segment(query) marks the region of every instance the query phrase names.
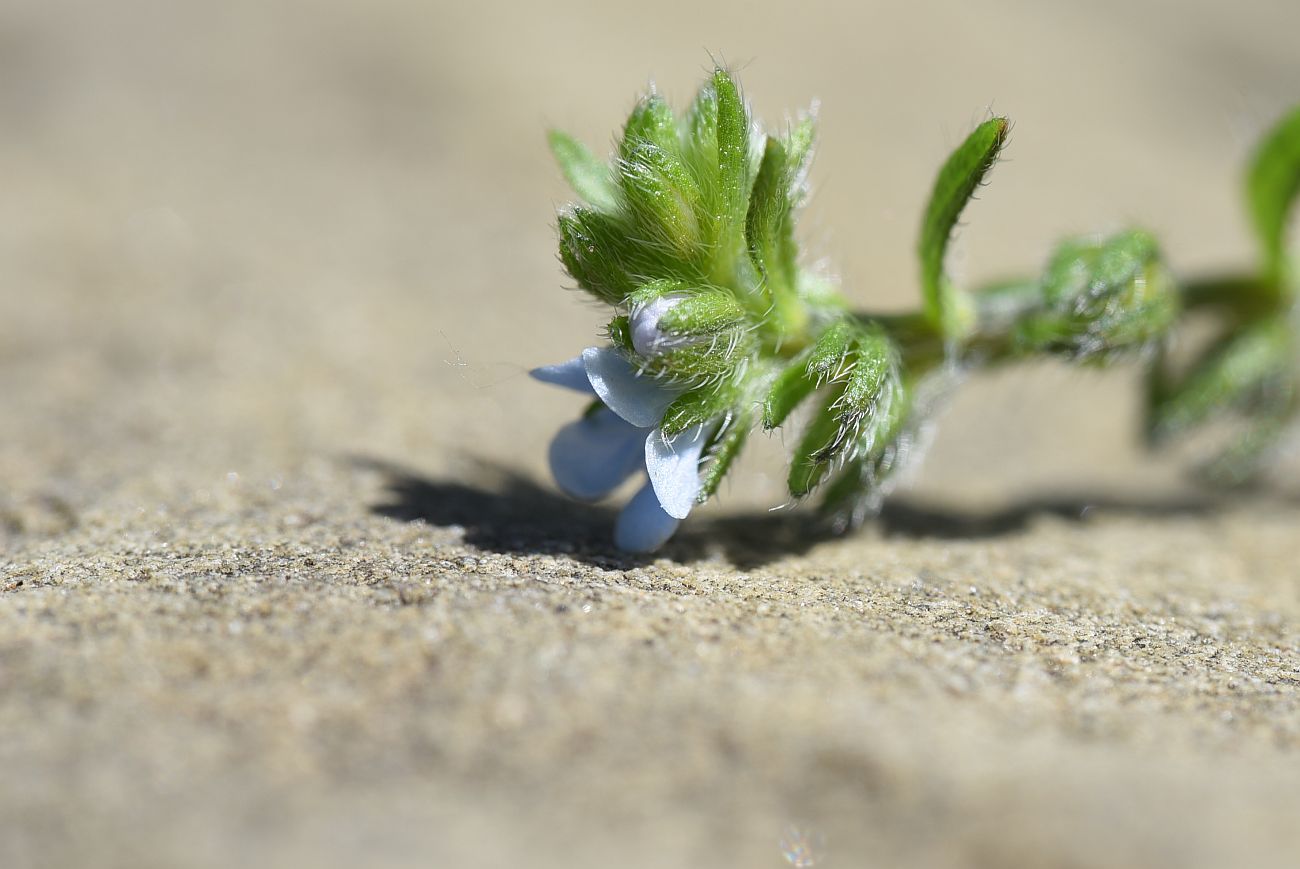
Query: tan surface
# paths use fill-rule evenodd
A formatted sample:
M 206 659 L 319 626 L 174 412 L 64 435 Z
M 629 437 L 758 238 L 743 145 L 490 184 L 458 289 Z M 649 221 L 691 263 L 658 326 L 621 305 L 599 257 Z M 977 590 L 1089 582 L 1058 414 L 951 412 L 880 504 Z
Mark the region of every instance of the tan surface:
M 802 520 L 762 512 L 778 499 L 780 444 L 766 445 L 659 561 L 629 562 L 607 549 L 609 515 L 552 496 L 541 461 L 550 431 L 577 409 L 521 374 L 590 343 L 600 315 L 561 290 L 548 221 L 564 194 L 541 143 L 548 123 L 603 144 L 647 76 L 684 101 L 716 50 L 740 66 L 759 113 L 771 119 L 819 95 L 825 129 L 807 235 L 862 305 L 905 306 L 912 299 L 911 237 L 920 200 L 941 155 L 990 105 L 1016 119 L 1011 156 L 972 213 L 958 265 L 973 280 L 1034 266 L 1058 234 L 1139 221 L 1159 232 L 1179 268 L 1232 265 L 1250 254 L 1236 203 L 1236 167 L 1253 134 L 1300 91 L 1294 3 L 874 4 L 656 4 L 654 14 L 579 0 L 564 5 L 243 3 L 28 4 L 0 17 L 0 731 L 0 866 L 781 866 L 784 830 L 800 824 L 827 866 L 1293 866 L 1300 861 L 1300 508 L 1291 496 L 1209 506 L 1179 484 L 1170 463 L 1143 463 L 1131 445 L 1134 397 L 1129 373 L 1008 372 L 964 390 L 949 413 L 916 491 L 862 536 L 819 541 Z

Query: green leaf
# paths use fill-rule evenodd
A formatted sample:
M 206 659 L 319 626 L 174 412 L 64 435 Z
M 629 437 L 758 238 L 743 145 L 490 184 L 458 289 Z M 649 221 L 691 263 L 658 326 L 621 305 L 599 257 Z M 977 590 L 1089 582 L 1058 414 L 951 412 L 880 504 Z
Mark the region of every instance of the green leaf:
M 794 282 L 793 239 L 785 237 L 791 234 L 792 224 L 786 219 L 790 209 L 788 174 L 785 148 L 777 139 L 768 138 L 750 201 L 746 225 L 746 233 L 751 257 L 773 295 L 791 292 Z
M 812 158 L 816 127 L 814 118 L 811 113 L 790 130 L 785 144 L 787 169 L 787 179 L 790 185 L 789 196 L 792 207 L 800 205 L 805 194 L 804 183 L 807 170 Z
M 666 350 L 648 358 L 641 357 L 644 370 L 672 382 L 695 385 L 715 384 L 721 382 L 731 382 L 740 371 L 738 367 L 740 361 L 751 354 L 753 346 L 749 333 L 741 331 L 731 340 L 693 344 Z
M 817 378 L 808 372 L 808 354 L 805 353 L 788 364 L 773 381 L 763 402 L 762 423 L 765 430 L 770 430 L 781 425 L 793 410 L 816 389 L 818 383 Z
M 647 143 L 673 154 L 678 153 L 677 126 L 671 107 L 657 93 L 650 93 L 641 99 L 630 115 L 625 125 L 620 147 L 620 156 L 624 159 L 629 159 L 637 146 Z
M 598 159 L 581 143 L 560 130 L 551 130 L 548 135 L 548 141 L 552 152 L 565 178 L 576 194 L 589 204 L 600 210 L 612 211 L 618 208 L 618 192 L 611 175 L 608 165 Z
M 823 513 L 840 514 L 839 524 L 843 527 L 856 524 L 880 508 L 890 476 L 897 471 L 909 453 L 916 421 L 910 419 L 914 409 L 914 390 L 897 378 L 889 384 L 890 395 L 888 408 L 872 420 L 872 429 L 860 436 L 867 442 L 847 461 L 843 470 L 827 485 L 820 509 Z
M 846 321 L 840 320 L 826 329 L 811 349 L 807 366 L 808 373 L 820 384 L 840 376 L 844 371 L 846 358 L 852 346 L 856 330 Z
M 666 409 L 660 427 L 666 437 L 671 437 L 693 426 L 705 423 L 722 415 L 729 409 L 736 399 L 736 389 L 729 383 L 722 383 L 698 388 L 681 395 Z
M 620 315 L 613 318 L 607 326 L 607 335 L 612 344 L 618 349 L 629 355 L 636 353 L 631 336 L 629 318 L 625 315 Z
M 639 285 L 635 275 L 640 269 L 640 257 L 633 244 L 629 243 L 630 232 L 621 219 L 607 213 L 580 207 L 559 215 L 560 257 L 566 269 L 582 288 L 609 304 L 618 304 Z
M 1300 106 L 1279 121 L 1264 137 L 1257 147 L 1248 169 L 1246 189 L 1250 212 L 1263 254 L 1266 274 L 1280 285 L 1284 281 L 1286 233 L 1289 215 L 1300 187 Z
M 921 265 L 925 310 L 933 325 L 942 329 L 947 337 L 961 337 L 952 333 L 963 330 L 966 313 L 958 309 L 961 301 L 954 298 L 955 289 L 948 286 L 944 270 L 944 261 L 949 242 L 962 211 L 995 162 L 1006 141 L 1009 123 L 1005 117 L 996 117 L 978 126 L 949 157 L 940 170 L 924 214 L 918 248 Z
M 700 205 L 700 191 L 679 159 L 673 154 L 649 142 L 641 142 L 634 147 L 620 165 L 620 180 L 626 201 L 641 230 L 638 237 L 660 242 L 679 259 L 691 261 L 700 255 L 702 247 L 697 215 Z
M 788 477 L 788 489 L 793 497 L 802 498 L 814 490 L 829 470 L 834 457 L 839 451 L 842 428 L 835 409 L 835 404 L 840 398 L 840 389 L 830 395 L 810 422 L 792 457 Z
M 750 135 L 748 113 L 735 82 L 726 70 L 716 69 L 713 76 L 713 85 L 717 98 L 717 161 L 719 182 L 718 202 L 727 225 L 737 230 L 744 226 L 749 185 L 749 143 Z
M 1271 383 L 1290 383 L 1294 338 L 1285 316 L 1275 316 L 1257 322 L 1238 330 L 1209 349 L 1181 382 L 1174 384 L 1166 378 L 1153 390 L 1148 411 L 1148 433 L 1153 442 L 1160 442 L 1183 433 L 1210 418 L 1236 408 L 1242 408 Z
M 708 451 L 708 457 L 701 471 L 701 489 L 697 499 L 702 504 L 716 492 L 720 483 L 741 451 L 748 438 L 752 422 L 751 416 L 746 412 L 740 412 L 725 424 L 724 428 L 716 435 L 715 441 Z
M 718 141 L 717 137 L 718 115 L 718 99 L 711 79 L 699 90 L 683 123 L 680 133 L 680 145 L 684 161 L 708 200 L 712 201 L 718 187 Z
M 745 235 L 751 261 L 761 277 L 771 312 L 769 320 L 782 340 L 791 335 L 797 343 L 802 343 L 808 330 L 809 316 L 807 301 L 799 295 L 798 248 L 794 234 L 794 212 L 805 192 L 803 177 L 810 154 L 813 128 L 810 119 L 800 124 L 792 133 L 786 145 L 776 138 L 767 138 L 750 194 Z
M 838 414 L 842 424 L 855 425 L 865 417 L 874 416 L 878 410 L 888 410 L 880 405 L 891 397 L 888 389 L 890 381 L 897 379 L 897 356 L 893 345 L 885 335 L 879 332 L 862 335 L 855 343 L 855 360 L 846 382 L 845 389 L 838 408 Z
M 695 290 L 659 319 L 659 328 L 670 335 L 713 336 L 732 331 L 745 325 L 746 313 L 731 294 L 716 290 Z

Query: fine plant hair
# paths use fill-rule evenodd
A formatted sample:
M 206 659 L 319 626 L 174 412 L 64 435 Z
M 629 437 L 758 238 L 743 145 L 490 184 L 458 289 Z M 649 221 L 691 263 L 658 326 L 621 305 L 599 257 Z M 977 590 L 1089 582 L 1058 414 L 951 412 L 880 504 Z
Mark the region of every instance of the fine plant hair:
M 813 500 L 842 529 L 876 512 L 904 466 L 919 453 L 940 400 L 973 371 L 1049 357 L 1080 366 L 1138 365 L 1143 369 L 1145 438 L 1152 450 L 1180 441 L 1214 423 L 1221 440 L 1194 472 L 1208 484 L 1243 485 L 1264 473 L 1300 409 L 1295 301 L 1299 274 L 1288 244 L 1287 226 L 1300 185 L 1300 107 L 1286 114 L 1263 136 L 1246 168 L 1245 198 L 1259 253 L 1252 267 L 1224 276 L 1177 278 L 1155 237 L 1140 228 L 1063 240 L 1033 276 L 974 287 L 961 286 L 946 269 L 946 255 L 963 211 L 975 192 L 987 183 L 1008 141 L 1009 119 L 995 116 L 976 126 L 942 163 L 922 211 L 917 243 L 920 303 L 913 312 L 881 314 L 858 310 L 800 256 L 795 224 L 806 197 L 817 124 L 811 110 L 776 132 L 755 122 L 731 72 L 716 67 L 688 109 L 678 114 L 653 89 L 638 101 L 608 162 L 565 133 L 552 131 L 549 146 L 579 200 L 558 214 L 559 258 L 576 285 L 612 311 L 606 338 L 640 373 L 680 391 L 660 421 L 665 437 L 706 425 L 708 442 L 700 462 L 700 503 L 711 497 L 754 430 L 773 431 L 799 421 L 786 477 L 792 500 Z M 666 312 L 656 326 L 665 339 L 661 353 L 637 353 L 632 320 L 656 300 Z M 1186 347 L 1189 318 L 1211 322 L 1210 339 L 1177 356 L 1169 351 L 1176 337 Z

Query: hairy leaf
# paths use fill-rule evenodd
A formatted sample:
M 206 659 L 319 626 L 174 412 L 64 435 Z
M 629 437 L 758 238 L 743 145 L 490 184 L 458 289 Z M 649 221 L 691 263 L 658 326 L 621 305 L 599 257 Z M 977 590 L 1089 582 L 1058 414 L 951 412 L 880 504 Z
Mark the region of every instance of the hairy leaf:
M 653 239 L 663 243 L 666 251 L 683 260 L 693 259 L 701 253 L 701 241 L 697 219 L 701 192 L 676 156 L 649 142 L 640 142 L 620 165 L 620 177 L 624 195 L 641 231 L 638 237 Z
M 781 425 L 793 410 L 817 388 L 817 378 L 808 372 L 808 354 L 805 353 L 792 361 L 784 368 L 772 383 L 763 402 L 762 424 L 765 430 L 770 430 Z
M 923 219 L 918 248 L 921 265 L 925 310 L 934 325 L 942 328 L 947 335 L 960 326 L 954 320 L 958 312 L 953 309 L 958 303 L 951 298 L 954 292 L 946 286 L 944 263 L 947 247 L 961 213 L 992 167 L 1006 140 L 1009 124 L 1006 118 L 996 117 L 979 125 L 949 157 L 938 173 Z
M 742 412 L 729 421 L 716 437 L 714 444 L 710 447 L 706 462 L 701 472 L 701 488 L 698 499 L 701 504 L 714 494 L 733 462 L 737 458 L 749 436 L 752 420 L 751 415 L 747 412 Z
M 735 400 L 736 392 L 732 384 L 717 384 L 698 388 L 679 396 L 665 411 L 660 427 L 666 437 L 671 437 L 693 426 L 701 424 L 717 418 L 725 413 Z
M 551 150 L 567 181 L 576 194 L 589 204 L 599 210 L 612 211 L 618 207 L 618 191 L 607 164 L 596 158 L 586 146 L 560 130 L 551 130 L 547 136 Z
M 641 99 L 630 115 L 625 125 L 619 153 L 624 160 L 630 158 L 634 150 L 641 144 L 649 144 L 673 154 L 678 153 L 677 125 L 671 108 L 662 97 L 655 93 L 650 93 Z
M 749 144 L 750 134 L 748 113 L 735 82 L 726 70 L 716 69 L 713 76 L 713 84 L 717 99 L 717 159 L 719 183 L 718 204 L 727 226 L 736 232 L 744 226 L 749 185 Z
M 796 498 L 804 497 L 814 490 L 829 470 L 833 460 L 839 449 L 842 430 L 834 407 L 841 393 L 837 389 L 826 400 L 818 412 L 811 420 L 792 457 L 787 481 L 789 492 Z

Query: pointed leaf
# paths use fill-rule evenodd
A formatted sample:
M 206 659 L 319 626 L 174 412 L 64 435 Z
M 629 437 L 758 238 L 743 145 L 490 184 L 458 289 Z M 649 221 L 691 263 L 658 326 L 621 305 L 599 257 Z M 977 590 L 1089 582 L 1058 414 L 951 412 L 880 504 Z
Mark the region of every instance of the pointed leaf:
M 715 441 L 709 449 L 707 455 L 707 462 L 701 473 L 701 488 L 697 499 L 702 503 L 716 492 L 720 483 L 741 451 L 749 435 L 752 422 L 751 416 L 747 413 L 741 413 L 734 418 L 715 437 Z
M 699 91 L 683 123 L 680 133 L 683 158 L 699 186 L 709 198 L 715 195 L 718 185 L 717 170 L 718 143 L 717 136 L 718 114 L 718 99 L 711 79 Z
M 728 226 L 738 229 L 744 224 L 748 191 L 749 156 L 748 151 L 750 135 L 748 113 L 735 82 L 726 70 L 716 69 L 713 78 L 714 90 L 717 96 L 717 160 L 719 183 L 719 204 Z
M 952 306 L 957 303 L 951 296 L 953 292 L 945 286 L 944 261 L 949 242 L 961 213 L 990 170 L 1005 143 L 1009 124 L 1006 118 L 996 117 L 979 125 L 949 157 L 939 172 L 924 215 L 918 248 L 921 265 L 925 310 L 934 325 L 943 327 L 946 335 L 954 328 Z
M 808 167 L 811 162 L 816 128 L 815 119 L 811 113 L 815 110 L 815 106 L 811 112 L 790 130 L 785 145 L 787 169 L 787 178 L 791 186 L 789 193 L 792 206 L 799 206 L 805 194 L 804 185 Z
M 810 422 L 791 460 L 787 487 L 794 497 L 801 498 L 813 491 L 827 473 L 839 449 L 842 430 L 833 405 L 840 399 L 838 391 L 829 397 Z
M 1249 167 L 1247 178 L 1247 197 L 1254 226 L 1263 250 L 1266 271 L 1271 278 L 1280 282 L 1283 276 L 1288 218 L 1300 187 L 1300 106 L 1279 121 L 1265 136 L 1258 146 Z
M 814 377 L 819 384 L 838 377 L 842 374 L 847 355 L 852 347 L 855 331 L 847 321 L 840 320 L 825 330 L 811 349 L 807 365 L 808 373 Z
M 548 135 L 550 148 L 566 179 L 576 194 L 589 204 L 600 210 L 613 211 L 618 207 L 618 192 L 611 175 L 608 165 L 596 158 L 587 147 L 560 130 L 551 130 Z
M 717 386 L 702 386 L 683 395 L 670 405 L 663 413 L 663 420 L 659 426 L 669 438 L 695 425 L 699 425 L 723 415 L 736 399 L 736 391 L 730 383 Z
M 887 401 L 889 381 L 897 379 L 897 361 L 894 346 L 883 333 L 870 333 L 860 337 L 855 344 L 855 361 L 845 385 L 845 389 L 839 407 L 839 416 L 842 422 L 851 423 L 875 412 L 884 397 Z
M 770 430 L 781 425 L 791 412 L 817 388 L 817 378 L 809 373 L 806 354 L 795 359 L 786 366 L 772 383 L 763 403 L 762 423 L 765 430 Z
M 793 252 L 793 243 L 783 238 L 792 225 L 785 219 L 790 209 L 785 148 L 777 139 L 768 138 L 751 197 L 746 224 L 746 232 L 750 253 L 755 265 L 766 280 L 769 291 L 775 295 L 792 290 L 794 262 L 786 257 Z
M 714 290 L 701 290 L 690 294 L 660 318 L 659 327 L 665 332 L 675 335 L 708 336 L 717 335 L 743 326 L 746 320 L 745 311 L 728 292 Z

